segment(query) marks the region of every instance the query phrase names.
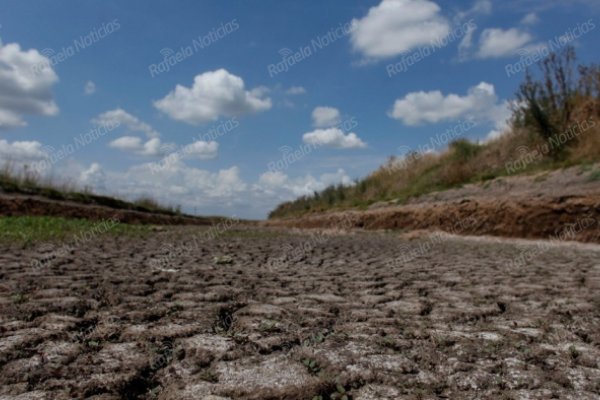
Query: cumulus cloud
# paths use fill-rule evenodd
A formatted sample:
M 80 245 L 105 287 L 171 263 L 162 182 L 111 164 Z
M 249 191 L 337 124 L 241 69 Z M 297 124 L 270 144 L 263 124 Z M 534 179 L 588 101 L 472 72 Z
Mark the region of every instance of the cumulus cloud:
M 320 191 L 333 184 L 337 184 L 352 185 L 352 180 L 343 169 L 339 169 L 335 172 L 331 173 L 325 173 L 316 178 L 310 174 L 295 178 L 291 178 L 281 171 L 267 171 L 260 176 L 257 187 L 269 194 L 278 197 L 280 201 L 289 200 L 300 196 L 313 194 L 316 191 Z
M 16 163 L 38 160 L 46 158 L 47 154 L 44 150 L 42 143 L 35 141 L 19 141 L 9 142 L 5 140 L 0 140 L 0 159 L 10 162 L 18 162 Z
M 141 138 L 132 136 L 124 136 L 109 142 L 109 146 L 120 150 L 127 151 L 133 151 L 137 150 L 142 147 L 142 142 Z
M 352 23 L 351 42 L 354 49 L 368 59 L 380 59 L 393 57 L 421 46 L 428 45 L 445 37 L 449 34 L 450 30 L 449 22 L 440 13 L 441 9 L 435 2 L 427 0 L 383 0 L 379 5 L 372 7 L 362 19 L 354 19 Z
M 163 202 L 173 204 L 179 204 L 189 207 L 212 207 L 230 205 L 238 201 L 245 202 L 244 197 L 238 195 L 247 190 L 247 184 L 241 179 L 239 167 L 235 166 L 215 172 L 190 167 L 179 161 L 170 164 L 169 168 L 155 169 L 151 163 L 137 165 L 120 174 L 111 174 L 111 178 L 114 182 L 113 191 L 125 194 L 129 198 L 149 194 Z
M 303 142 L 317 146 L 325 146 L 340 149 L 364 148 L 368 145 L 360 139 L 355 133 L 344 134 L 343 130 L 333 127 L 335 128 L 322 129 L 318 129 L 303 135 Z
M 154 102 L 154 106 L 174 119 L 191 124 L 199 124 L 214 121 L 221 117 L 237 117 L 244 114 L 255 113 L 268 110 L 272 107 L 271 99 L 266 96 L 267 88 L 261 87 L 248 91 L 245 87 L 244 81 L 239 77 L 230 73 L 224 69 L 203 73 L 196 76 L 191 88 L 179 85 L 164 98 Z
M 84 87 L 84 94 L 89 95 L 91 95 L 95 93 L 96 91 L 96 87 L 95 83 L 91 81 L 87 81 Z
M 507 122 L 511 114 L 508 102 L 499 100 L 493 85 L 486 82 L 482 82 L 468 90 L 467 94 L 463 96 L 455 94 L 444 95 L 441 91 L 419 92 L 408 93 L 404 98 L 397 100 L 389 114 L 392 118 L 400 120 L 407 125 L 417 125 L 423 123 L 437 123 L 447 121 L 455 121 L 461 119 L 470 119 L 477 123 L 481 122 L 493 124 L 494 128 L 490 135 L 500 135 L 507 127 Z
M 185 146 L 184 146 L 181 152 L 183 159 L 193 159 L 204 160 L 213 159 L 217 157 L 218 151 L 219 146 L 217 142 L 213 141 L 197 141 Z
M 338 125 L 341 121 L 341 114 L 339 110 L 335 108 L 331 107 L 317 107 L 313 110 L 312 115 L 313 125 L 320 128 L 333 126 Z
M 106 190 L 106 177 L 104 171 L 102 167 L 99 163 L 92 163 L 89 168 L 83 170 L 80 174 L 79 180 L 82 186 L 89 188 L 93 188 L 98 191 Z
M 148 124 L 143 122 L 134 116 L 122 109 L 118 108 L 119 109 L 111 110 L 101 114 L 92 120 L 93 123 L 99 126 L 125 126 L 129 131 L 136 132 L 141 132 L 150 138 L 157 138 L 161 135 Z
M 300 86 L 293 86 L 286 90 L 286 94 L 291 95 L 301 95 L 306 93 L 306 89 L 304 87 Z
M 477 57 L 482 59 L 489 58 L 498 58 L 516 55 L 517 51 L 522 48 L 531 43 L 533 38 L 530 34 L 517 28 L 513 28 L 506 30 L 495 28 L 483 30 L 479 40 L 479 48 L 476 54 Z
M 3 45 L 0 41 L 0 129 L 13 128 L 27 125 L 22 116 L 31 115 L 53 116 L 57 114 L 59 110 L 53 99 L 51 88 L 58 81 L 58 77 L 50 65 L 50 61 L 36 50 L 22 50 L 19 44 L 14 43 Z
M 152 138 L 144 142 L 141 138 L 133 136 L 124 136 L 114 140 L 109 143 L 110 147 L 126 152 L 130 152 L 138 155 L 147 156 L 160 156 L 165 154 L 174 145 L 170 144 L 165 144 L 158 138 Z

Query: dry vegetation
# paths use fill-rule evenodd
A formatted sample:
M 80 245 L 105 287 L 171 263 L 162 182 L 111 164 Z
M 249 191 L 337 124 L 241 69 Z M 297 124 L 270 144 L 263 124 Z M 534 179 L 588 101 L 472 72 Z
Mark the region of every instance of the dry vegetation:
M 90 188 L 79 189 L 75 185 L 68 183 L 64 183 L 58 184 L 53 178 L 49 177 L 44 178 L 38 173 L 29 169 L 27 165 L 22 169 L 18 169 L 9 163 L 5 163 L 0 170 L 0 193 L 6 193 L 34 195 L 54 200 L 72 201 L 78 203 L 106 206 L 111 208 L 155 213 L 175 215 L 181 215 L 180 206 L 167 206 L 162 204 L 148 196 L 141 197 L 132 202 L 127 201 L 116 198 L 94 194 Z
M 528 72 L 517 93 L 514 103 L 510 131 L 492 141 L 479 144 L 462 139 L 452 142 L 445 151 L 438 153 L 411 153 L 400 159 L 392 156 L 388 162 L 369 176 L 349 186 L 332 186 L 319 193 L 282 204 L 269 214 L 271 218 L 293 216 L 332 209 L 364 208 L 376 202 L 394 200 L 401 203 L 412 197 L 469 183 L 488 180 L 501 176 L 520 174 L 562 168 L 574 165 L 586 166 L 600 159 L 600 67 L 596 65 L 575 67 L 575 54 L 571 47 L 558 54 L 553 54 L 539 64 L 537 74 Z

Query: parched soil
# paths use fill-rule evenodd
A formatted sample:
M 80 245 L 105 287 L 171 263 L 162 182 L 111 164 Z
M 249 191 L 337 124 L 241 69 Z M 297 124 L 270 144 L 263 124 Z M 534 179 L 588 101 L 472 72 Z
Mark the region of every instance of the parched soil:
M 460 188 L 433 193 L 415 198 L 400 206 L 395 201 L 376 203 L 368 210 L 333 211 L 306 215 L 301 217 L 267 220 L 267 226 L 309 228 L 348 228 L 414 230 L 423 229 L 436 229 L 455 234 L 470 235 L 491 235 L 505 237 L 553 239 L 600 243 L 600 180 L 595 178 L 592 168 L 584 173 L 579 166 L 568 169 L 531 175 L 495 179 L 484 183 L 470 184 Z
M 600 391 L 600 245 L 538 242 L 442 235 L 405 236 L 371 232 L 333 233 L 262 230 L 227 232 L 215 239 L 205 235 L 202 227 L 165 228 L 144 239 L 108 238 L 31 268 L 52 246 L 19 247 L 0 244 L 0 399 L 159 399 L 163 400 L 222 399 L 340 399 L 342 391 L 353 400 L 408 399 L 599 399 Z

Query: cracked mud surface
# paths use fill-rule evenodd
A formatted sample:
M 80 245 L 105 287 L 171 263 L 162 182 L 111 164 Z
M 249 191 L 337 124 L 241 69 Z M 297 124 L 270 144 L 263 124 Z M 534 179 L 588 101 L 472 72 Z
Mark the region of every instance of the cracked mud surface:
M 36 269 L 29 266 L 42 247 L 24 248 L 0 244 L 0 399 L 286 399 L 341 398 L 342 391 L 350 399 L 492 399 L 599 399 L 600 393 L 600 247 L 594 245 L 562 244 L 542 248 L 534 242 L 446 237 L 440 240 L 425 236 L 410 238 L 381 233 L 323 234 L 261 230 L 232 232 L 215 239 L 192 240 L 203 228 L 169 228 L 141 239 L 106 238 Z

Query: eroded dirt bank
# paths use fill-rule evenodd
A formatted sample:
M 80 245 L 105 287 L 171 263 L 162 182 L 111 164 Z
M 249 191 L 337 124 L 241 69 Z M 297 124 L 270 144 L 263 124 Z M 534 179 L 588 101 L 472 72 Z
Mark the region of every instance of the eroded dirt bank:
M 14 194 L 6 194 L 0 193 L 0 216 L 50 216 L 70 218 L 83 218 L 93 220 L 101 220 L 116 219 L 122 223 L 139 224 L 174 225 L 210 225 L 222 219 L 217 217 L 193 217 L 144 212 L 132 210 L 116 209 L 98 205 L 89 205 L 66 201 L 56 201 L 42 197 Z
M 434 193 L 414 199 L 404 205 L 395 205 L 391 202 L 377 204 L 365 211 L 326 212 L 295 218 L 274 219 L 266 222 L 268 226 L 311 228 L 349 228 L 413 230 L 418 229 L 437 230 L 466 235 L 490 235 L 508 237 L 556 239 L 600 243 L 600 180 L 595 180 L 590 172 L 582 172 L 578 166 L 570 169 L 534 175 L 498 179 L 482 184 L 468 185 L 463 188 Z
M 407 241 L 397 234 L 369 232 L 346 234 L 275 232 L 269 230 L 230 232 L 209 240 L 200 227 L 167 228 L 151 236 L 137 239 L 110 238 L 76 250 L 35 269 L 30 262 L 51 250 L 48 246 L 20 247 L 0 244 L 0 400 L 52 399 L 156 399 L 165 400 L 288 399 L 339 398 L 342 391 L 355 400 L 438 399 L 596 399 L 600 398 L 600 245 L 570 243 L 544 244 L 512 240 L 424 236 Z
M 270 226 L 283 227 L 316 228 L 362 228 L 366 229 L 437 230 L 466 235 L 490 235 L 508 237 L 535 238 L 546 238 L 600 243 L 600 196 L 595 198 L 511 199 L 504 200 L 468 199 L 391 207 L 365 211 L 351 211 L 326 213 L 297 218 L 270 220 L 266 224 Z

